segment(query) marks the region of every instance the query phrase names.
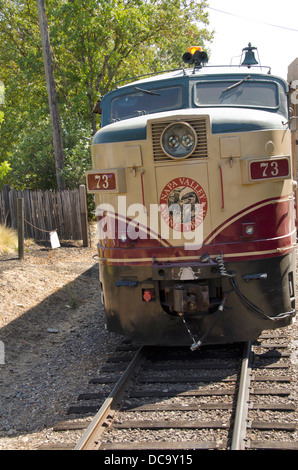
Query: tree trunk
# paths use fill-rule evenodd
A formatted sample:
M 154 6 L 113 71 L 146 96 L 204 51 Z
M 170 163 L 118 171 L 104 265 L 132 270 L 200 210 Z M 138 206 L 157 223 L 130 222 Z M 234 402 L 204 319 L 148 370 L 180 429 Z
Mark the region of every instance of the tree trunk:
M 50 113 L 52 130 L 53 146 L 55 161 L 57 185 L 58 189 L 62 190 L 66 188 L 66 184 L 61 172 L 64 168 L 64 159 L 62 135 L 56 88 L 50 44 L 47 17 L 45 7 L 45 0 L 37 0 L 39 23 L 41 38 L 44 62 L 48 98 Z

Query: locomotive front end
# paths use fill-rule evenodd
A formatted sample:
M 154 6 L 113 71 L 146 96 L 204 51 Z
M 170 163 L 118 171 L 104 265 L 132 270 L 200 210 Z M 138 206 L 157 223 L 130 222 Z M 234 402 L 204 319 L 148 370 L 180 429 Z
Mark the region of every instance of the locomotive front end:
M 251 65 L 225 70 L 205 67 L 206 54 L 196 49 L 183 57 L 194 68 L 171 72 L 130 83 L 106 95 L 102 101 L 102 126 L 93 139 L 92 151 L 93 169 L 86 173 L 88 191 L 95 194 L 99 236 L 100 275 L 108 330 L 122 334 L 142 344 L 161 345 L 190 345 L 194 350 L 202 344 L 229 343 L 256 339 L 262 330 L 290 325 L 295 315 L 295 190 L 288 111 L 287 84 L 281 79 L 252 69 Z

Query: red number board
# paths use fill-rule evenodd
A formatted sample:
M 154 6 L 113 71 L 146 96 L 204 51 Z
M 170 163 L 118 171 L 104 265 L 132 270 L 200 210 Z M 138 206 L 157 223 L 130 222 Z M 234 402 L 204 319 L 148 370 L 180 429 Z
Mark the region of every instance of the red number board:
M 252 162 L 250 164 L 250 174 L 252 180 L 259 180 L 279 178 L 289 177 L 289 163 L 287 158 L 280 158 L 278 159 L 268 160 Z
M 94 191 L 98 190 L 99 191 L 107 191 L 116 190 L 116 178 L 115 173 L 102 173 L 98 172 L 100 173 L 90 173 L 87 175 L 88 181 L 88 189 Z

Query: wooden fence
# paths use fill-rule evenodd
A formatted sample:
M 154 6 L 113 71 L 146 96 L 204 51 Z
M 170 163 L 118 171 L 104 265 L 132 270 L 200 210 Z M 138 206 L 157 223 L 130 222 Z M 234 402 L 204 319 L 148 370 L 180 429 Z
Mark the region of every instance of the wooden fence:
M 23 198 L 24 202 L 24 217 L 25 221 L 24 228 L 25 238 L 32 238 L 36 240 L 49 240 L 49 232 L 57 230 L 60 240 L 83 240 L 84 246 L 88 246 L 88 228 L 87 215 L 86 192 L 84 184 L 75 190 L 56 191 L 48 190 L 28 190 L 18 191 L 12 189 L 6 185 L 0 193 L 0 223 L 11 227 L 17 229 L 17 198 Z

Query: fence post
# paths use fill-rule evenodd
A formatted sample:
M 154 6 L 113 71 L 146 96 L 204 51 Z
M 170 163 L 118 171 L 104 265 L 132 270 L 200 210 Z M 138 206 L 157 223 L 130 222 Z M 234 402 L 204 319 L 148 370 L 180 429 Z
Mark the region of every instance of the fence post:
M 17 217 L 18 237 L 18 248 L 19 260 L 23 260 L 24 258 L 24 199 L 22 198 L 18 198 L 17 201 Z
M 83 245 L 84 247 L 88 247 L 88 225 L 87 206 L 86 189 L 85 185 L 80 185 L 79 189 L 80 203 L 81 224 L 82 233 Z

